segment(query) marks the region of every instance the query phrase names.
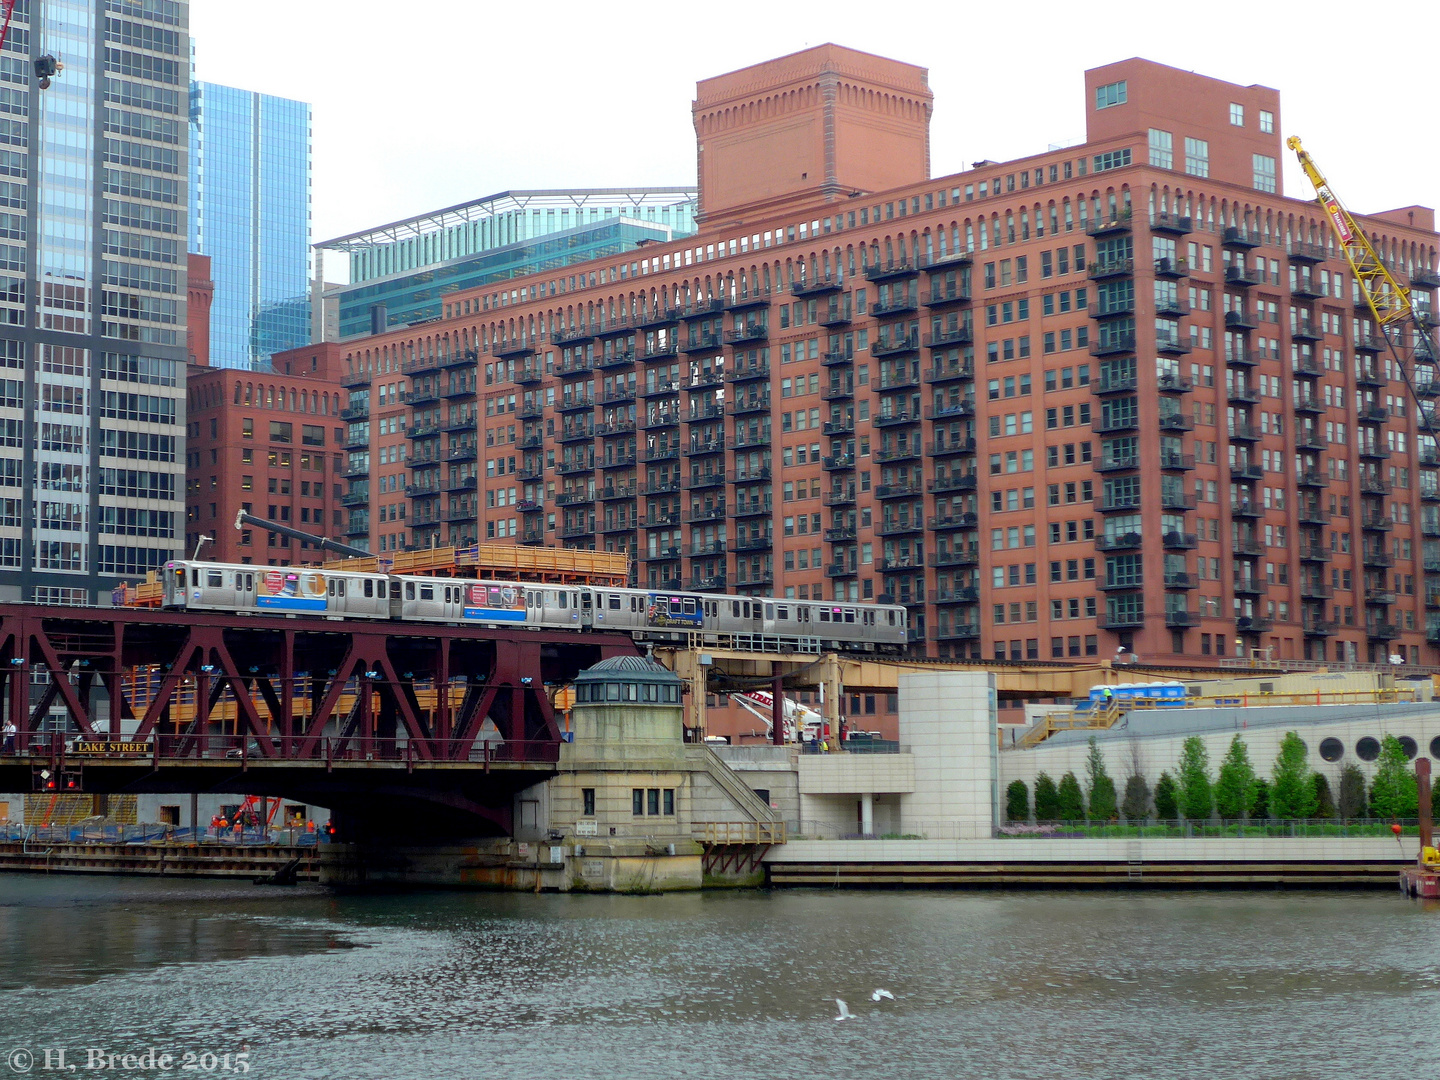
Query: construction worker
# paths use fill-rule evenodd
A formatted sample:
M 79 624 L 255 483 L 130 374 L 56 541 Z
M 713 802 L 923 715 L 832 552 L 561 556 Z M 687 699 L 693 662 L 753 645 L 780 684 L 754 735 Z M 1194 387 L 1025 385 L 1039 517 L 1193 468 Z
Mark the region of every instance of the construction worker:
M 1102 690 L 1102 697 L 1105 708 L 1108 710 L 1111 706 L 1113 702 L 1113 690 L 1107 685 Z

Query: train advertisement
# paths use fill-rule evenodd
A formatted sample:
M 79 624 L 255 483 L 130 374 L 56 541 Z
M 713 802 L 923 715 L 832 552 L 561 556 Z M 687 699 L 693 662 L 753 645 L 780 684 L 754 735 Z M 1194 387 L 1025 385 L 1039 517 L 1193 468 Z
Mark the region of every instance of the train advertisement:
M 326 581 L 324 575 L 318 572 L 301 570 L 270 570 L 258 575 L 256 595 L 256 606 L 261 609 L 302 612 L 306 611 L 323 612 L 326 608 Z
M 466 602 L 463 613 L 465 619 L 523 623 L 527 617 L 524 589 L 513 585 L 479 584 L 471 583 L 466 588 Z
M 697 599 L 693 597 L 672 596 L 649 593 L 647 605 L 647 624 L 652 627 L 667 628 L 703 629 L 703 612 Z

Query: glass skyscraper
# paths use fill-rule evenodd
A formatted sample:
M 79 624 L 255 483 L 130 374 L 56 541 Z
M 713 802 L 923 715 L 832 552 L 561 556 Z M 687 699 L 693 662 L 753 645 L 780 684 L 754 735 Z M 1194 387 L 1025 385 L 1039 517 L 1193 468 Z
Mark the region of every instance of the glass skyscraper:
M 94 602 L 124 576 L 133 578 L 173 557 L 183 531 L 186 173 L 186 88 L 189 82 L 188 4 L 171 0 L 33 0 L 18 6 L 0 60 L 0 568 L 0 599 L 69 604 Z M 41 89 L 31 62 L 48 53 L 65 64 L 48 89 Z
M 190 250 L 211 257 L 214 292 L 210 331 L 210 363 L 215 366 L 265 369 L 272 354 L 310 342 L 309 259 L 311 112 L 309 104 L 197 80 L 190 89 Z

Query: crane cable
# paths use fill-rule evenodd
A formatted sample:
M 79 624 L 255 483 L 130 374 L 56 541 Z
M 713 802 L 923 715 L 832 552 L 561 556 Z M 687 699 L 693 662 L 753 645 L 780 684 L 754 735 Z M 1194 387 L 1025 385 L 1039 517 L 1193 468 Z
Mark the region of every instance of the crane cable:
M 1406 319 L 1414 332 L 1416 359 L 1422 359 L 1433 368 L 1438 361 L 1435 345 L 1416 312 L 1408 290 L 1397 281 L 1382 261 L 1362 229 L 1335 196 L 1310 155 L 1303 149 L 1299 136 L 1291 136 L 1285 145 L 1296 153 L 1302 168 L 1315 190 L 1316 198 L 1340 244 L 1340 248 L 1352 270 L 1400 375 L 1415 406 L 1425 434 L 1440 448 L 1440 437 L 1435 428 L 1433 407 L 1428 408 L 1420 398 L 1411 375 L 1401 357 L 1394 337 L 1387 328 Z

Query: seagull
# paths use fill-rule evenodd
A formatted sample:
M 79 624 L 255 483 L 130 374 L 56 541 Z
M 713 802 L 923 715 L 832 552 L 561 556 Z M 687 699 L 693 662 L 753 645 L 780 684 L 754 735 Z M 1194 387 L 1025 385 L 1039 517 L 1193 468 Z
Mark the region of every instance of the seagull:
M 895 995 L 886 989 L 878 988 L 871 993 L 871 1000 L 878 1003 L 881 999 L 895 1001 Z
M 835 1018 L 837 1022 L 857 1018 L 850 1011 L 846 1002 L 842 999 L 837 998 L 835 1001 L 838 1009 L 839 1015 Z

